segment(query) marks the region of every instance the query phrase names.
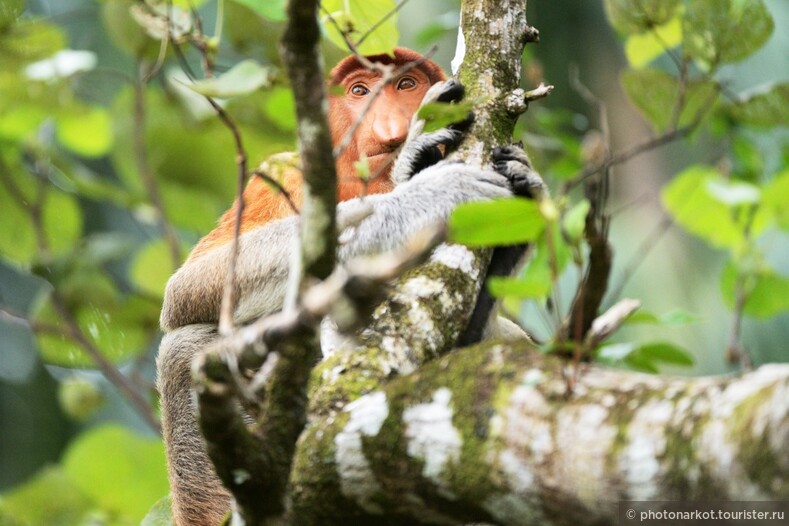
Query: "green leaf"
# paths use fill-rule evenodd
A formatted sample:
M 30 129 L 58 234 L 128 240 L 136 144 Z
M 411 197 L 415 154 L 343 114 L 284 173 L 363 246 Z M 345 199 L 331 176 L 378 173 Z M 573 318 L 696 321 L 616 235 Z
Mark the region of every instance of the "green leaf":
M 198 126 L 177 103 L 165 95 L 163 91 L 149 88 L 145 92 L 147 109 L 145 140 L 151 170 L 159 180 L 169 218 L 173 218 L 171 207 L 177 206 L 178 193 L 189 190 L 191 196 L 199 192 L 204 209 L 190 208 L 189 212 L 197 214 L 200 221 L 207 221 L 207 230 L 214 226 L 218 214 L 230 205 L 235 189 L 236 167 L 232 137 L 218 119 L 212 119 Z M 134 152 L 133 94 L 131 88 L 120 91 L 113 105 L 112 114 L 116 144 L 112 152 L 112 162 L 126 186 L 140 193 L 144 192 Z M 249 141 L 255 133 L 242 128 L 247 151 L 257 151 Z M 191 228 L 196 220 L 192 220 L 181 226 Z
M 60 467 L 46 467 L 31 479 L 3 494 L 0 500 L 0 524 L 11 526 L 22 525 L 70 526 L 86 524 L 83 520 L 93 504 L 88 496 L 77 487 Z
M 164 239 L 159 239 L 145 245 L 133 258 L 130 268 L 130 276 L 133 283 L 139 290 L 157 298 L 162 298 L 167 281 L 174 271 L 170 247 Z M 182 246 L 182 253 L 186 253 L 186 248 Z
M 52 187 L 47 187 L 45 192 L 39 192 L 36 183 L 15 160 L 8 160 L 9 171 L 6 175 L 16 192 L 9 192 L 5 184 L 0 185 L 0 252 L 11 260 L 21 264 L 28 264 L 34 261 L 39 251 L 37 240 L 41 237 L 50 255 L 56 257 L 71 252 L 75 247 L 81 236 L 82 230 L 82 212 L 76 199 L 71 195 Z M 34 225 L 32 211 L 29 207 L 37 207 L 41 215 L 41 235 L 37 234 Z
M 25 0 L 5 0 L 0 3 L 0 33 L 5 32 L 16 20 L 20 16 L 24 10 L 25 4 Z
M 526 264 L 520 275 L 514 278 L 491 278 L 488 283 L 488 289 L 494 297 L 505 298 L 532 299 L 539 301 L 545 300 L 549 295 L 553 287 L 553 273 L 551 267 L 550 252 L 548 248 L 547 238 L 549 232 L 553 232 L 553 245 L 555 252 L 555 259 L 556 273 L 560 275 L 570 260 L 570 252 L 559 229 L 555 228 L 543 231 L 531 248 L 531 252 Z
M 562 222 L 562 227 L 571 243 L 578 243 L 582 238 L 584 233 L 586 222 L 586 217 L 591 206 L 589 200 L 583 199 L 572 207 L 564 216 Z
M 280 128 L 287 131 L 291 131 L 295 130 L 297 125 L 294 100 L 292 90 L 280 87 L 276 87 L 267 92 L 264 106 L 265 115 Z
M 466 120 L 474 106 L 474 101 L 464 101 L 457 103 L 435 102 L 427 104 L 420 108 L 417 116 L 425 121 L 424 133 L 427 133 L 448 127 L 451 124 Z
M 789 311 L 789 278 L 777 274 L 771 268 L 761 268 L 753 275 L 748 276 L 744 283 L 744 292 L 746 296 L 743 312 L 747 315 L 762 318 L 768 318 Z M 724 269 L 721 276 L 721 289 L 725 300 L 729 308 L 733 308 L 735 303 L 736 288 L 738 273 L 737 269 L 733 263 L 729 262 Z
M 95 382 L 74 375 L 61 381 L 58 387 L 58 401 L 60 406 L 64 413 L 73 419 L 78 421 L 83 422 L 90 418 L 105 402 L 105 398 L 100 389 Z
M 81 236 L 82 230 L 82 212 L 76 199 L 71 195 L 58 191 L 50 190 L 44 199 L 42 213 L 42 222 L 48 247 L 52 254 L 57 255 L 69 252 L 75 247 Z
M 64 469 L 75 485 L 104 509 L 139 522 L 146 514 L 151 505 L 168 492 L 168 486 L 163 445 L 160 440 L 140 437 L 117 425 L 107 425 L 84 432 L 70 446 L 66 452 L 63 461 Z
M 669 21 L 674 15 L 680 0 L 605 0 L 606 12 L 611 23 L 618 31 L 629 32 L 642 32 L 654 27 L 662 25 Z
M 629 35 L 625 43 L 625 53 L 629 64 L 635 69 L 639 69 L 643 68 L 667 51 L 676 47 L 681 43 L 682 39 L 681 21 L 679 17 L 674 17 L 667 23 L 657 27 L 646 33 Z
M 685 350 L 673 344 L 665 342 L 656 342 L 639 345 L 630 342 L 603 346 L 597 352 L 598 361 L 612 365 L 621 364 L 636 370 L 652 373 L 659 373 L 659 364 L 666 364 L 680 366 L 689 366 L 694 364 L 694 357 Z
M 228 44 L 236 51 L 245 56 L 254 56 L 267 64 L 278 67 L 282 64 L 278 52 L 278 39 L 282 32 L 282 22 L 285 18 L 285 13 L 283 8 L 280 16 L 275 11 L 271 17 L 260 17 L 256 9 L 274 10 L 282 0 L 263 1 L 251 0 L 255 5 L 250 8 L 238 1 L 224 2 L 224 22 L 222 47 Z
M 384 54 L 391 54 L 399 39 L 399 33 L 397 29 L 397 20 L 396 5 L 394 0 L 324 0 L 322 4 L 321 21 L 331 42 L 344 51 L 348 51 L 348 46 L 342 34 L 346 34 L 356 44 L 364 37 L 362 44 L 357 46 L 360 53 L 364 55 Z M 374 27 L 374 31 L 368 32 Z
M 37 252 L 35 232 L 29 215 L 25 210 L 22 203 L 18 202 L 15 196 L 11 195 L 3 184 L 0 184 L 0 223 L 0 255 L 19 264 L 28 264 L 34 259 Z M 8 174 L 13 178 L 15 174 Z
M 715 168 L 697 165 L 686 169 L 675 177 L 662 191 L 662 201 L 664 206 L 677 223 L 691 233 L 698 236 L 714 247 L 723 248 L 730 248 L 738 246 L 744 241 L 744 227 L 735 220 L 735 216 L 730 208 L 712 196 L 709 190 L 709 182 L 720 182 L 722 178 Z
M 514 297 L 521 299 L 530 299 L 541 300 L 546 298 L 550 292 L 552 287 L 550 269 L 547 265 L 538 266 L 533 264 L 529 267 L 533 269 L 526 275 L 520 278 L 511 278 L 491 277 L 487 283 L 488 289 L 495 298 Z
M 635 348 L 635 344 L 628 342 L 626 343 L 620 343 L 605 345 L 599 348 L 596 355 L 597 359 L 605 363 L 614 364 L 623 361 L 627 356 L 633 352 Z
M 180 227 L 203 233 L 210 231 L 216 225 L 217 217 L 230 205 L 230 201 L 225 202 L 217 199 L 217 196 L 211 194 L 210 190 L 167 181 L 163 181 L 160 187 L 164 206 L 168 216 L 169 220 Z
M 232 0 L 235 2 L 249 8 L 262 17 L 274 21 L 283 21 L 287 19 L 285 7 L 286 0 L 267 0 L 263 1 L 259 0 Z
M 678 309 L 672 310 L 660 315 L 641 309 L 640 309 L 627 318 L 627 323 L 637 323 L 652 324 L 664 326 L 681 326 L 700 322 L 702 319 L 694 314 Z
M 429 22 L 421 28 L 414 39 L 418 48 L 427 48 L 434 44 L 444 36 L 451 32 L 453 34 L 457 31 L 458 25 L 458 21 L 457 16 L 453 13 L 448 13 L 447 16 L 441 16 Z
M 166 496 L 159 500 L 150 510 L 141 523 L 140 526 L 173 526 L 173 520 L 170 497 Z
M 678 79 L 662 71 L 652 69 L 624 71 L 621 79 L 622 85 L 631 100 L 657 131 L 665 131 L 671 126 L 680 92 L 680 85 Z M 718 87 L 714 81 L 689 81 L 685 88 L 682 107 L 677 124 L 677 128 L 689 124 L 695 120 L 701 111 L 711 106 L 716 99 Z
M 774 24 L 769 12 L 762 0 L 695 0 L 689 3 L 683 18 L 684 48 L 687 53 L 706 69 L 713 69 L 720 63 L 741 60 L 760 48 L 768 39 L 774 30 Z
M 12 99 L 10 95 L 0 90 L 0 96 L 8 97 L 5 103 L 0 99 L 0 138 L 5 138 L 14 141 L 21 141 L 34 134 L 34 133 L 45 119 L 49 117 L 49 113 L 45 109 L 31 103 L 21 104 L 17 103 L 13 107 L 9 107 Z
M 172 5 L 181 8 L 185 10 L 189 10 L 196 9 L 205 4 L 207 0 L 172 0 Z M 273 0 L 266 0 L 267 3 Z M 274 0 L 272 1 L 278 1 Z
M 56 133 L 58 141 L 64 146 L 73 152 L 81 156 L 93 158 L 102 156 L 109 152 L 113 142 L 112 126 L 108 111 L 100 106 L 61 112 L 56 119 Z
M 734 163 L 733 169 L 733 173 L 737 179 L 749 182 L 756 183 L 762 179 L 765 159 L 763 154 L 754 142 L 743 134 L 736 134 L 733 138 L 731 146 L 731 152 Z
M 449 220 L 450 237 L 454 242 L 474 246 L 493 246 L 520 243 L 535 240 L 545 228 L 545 220 L 540 211 L 538 203 L 532 200 L 521 198 L 510 198 L 488 201 L 467 203 L 460 206 L 454 211 Z
M 269 70 L 250 58 L 237 64 L 219 77 L 201 80 L 186 85 L 193 90 L 205 96 L 216 98 L 228 98 L 252 93 L 262 87 L 270 85 L 271 75 Z
M 789 124 L 789 83 L 784 82 L 763 86 L 745 95 L 735 102 L 727 103 L 723 109 L 734 119 L 745 124 L 766 127 L 780 126 Z
M 658 362 L 675 365 L 690 366 L 695 363 L 693 356 L 684 349 L 667 342 L 657 342 L 642 345 L 636 348 L 635 352 L 642 358 L 653 363 Z
M 14 71 L 31 62 L 47 58 L 66 46 L 67 38 L 64 31 L 54 24 L 37 19 L 21 19 L 17 24 L 13 25 L 9 33 L 3 35 L 2 44 L 2 52 L 0 52 L 0 71 Z
M 786 169 L 766 184 L 763 190 L 763 209 L 780 228 L 789 232 L 789 169 Z
M 91 170 L 81 163 L 66 162 L 58 163 L 57 170 L 51 176 L 55 184 L 62 187 L 72 189 L 76 194 L 94 201 L 104 201 L 125 208 L 132 208 L 143 201 L 147 201 L 147 197 L 140 192 L 129 190 L 111 179 Z
M 159 52 L 161 44 L 148 36 L 145 30 L 135 20 L 131 15 L 130 8 L 137 3 L 137 0 L 113 0 L 103 2 L 101 8 L 102 21 L 105 27 L 105 33 L 116 47 L 134 57 L 146 57 L 155 60 Z
M 80 302 L 72 281 L 63 287 L 72 287 L 72 292 L 68 294 L 76 305 L 72 307 L 77 326 L 91 344 L 109 361 L 116 364 L 137 356 L 146 351 L 151 337 L 157 329 L 159 302 L 134 296 L 117 299 L 117 291 L 109 279 L 98 274 L 93 277 L 93 287 Z M 82 346 L 64 335 L 69 334 L 60 315 L 53 307 L 48 299 L 43 298 L 34 310 L 34 319 L 38 322 L 61 328 L 63 335 L 36 333 L 36 339 L 41 357 L 46 363 L 70 368 L 96 367 L 95 362 Z

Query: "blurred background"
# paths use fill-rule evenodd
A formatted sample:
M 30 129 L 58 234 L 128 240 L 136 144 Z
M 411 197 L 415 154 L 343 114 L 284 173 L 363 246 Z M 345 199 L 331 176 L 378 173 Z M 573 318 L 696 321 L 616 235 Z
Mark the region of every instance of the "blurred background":
M 93 524 L 132 523 L 167 491 L 159 437 L 144 412 L 92 365 L 95 357 L 65 336 L 71 328 L 57 315 L 71 306 L 75 325 L 94 337 L 95 348 L 111 368 L 118 367 L 142 404 L 157 405 L 153 387 L 159 304 L 164 283 L 190 247 L 231 203 L 235 186 L 234 151 L 230 135 L 195 94 L 183 89 L 183 67 L 169 49 L 165 65 L 143 88 L 140 71 L 150 70 L 162 50 L 129 15 L 132 0 L 0 0 L 0 175 L 30 174 L 26 181 L 0 187 L 0 323 L 0 495 L 0 515 L 24 516 L 30 524 L 87 524 L 83 509 L 100 507 L 90 515 Z M 695 322 L 673 326 L 640 325 L 624 328 L 618 340 L 658 339 L 676 342 L 694 355 L 692 367 L 664 367 L 661 372 L 687 375 L 720 374 L 737 370 L 725 360 L 733 313 L 722 297 L 720 278 L 727 256 L 677 228 L 665 227 L 659 190 L 679 171 L 694 163 L 721 165 L 747 158 L 765 175 L 786 170 L 789 134 L 785 123 L 766 132 L 741 135 L 734 141 L 710 128 L 641 155 L 613 169 L 610 204 L 615 264 L 611 286 L 623 285 L 622 296 L 640 298 L 645 309 L 658 314 L 680 309 L 695 316 Z M 581 169 L 576 158 L 584 136 L 601 126 L 598 108 L 590 105 L 570 80 L 574 67 L 582 84 L 605 104 L 613 151 L 621 151 L 650 137 L 651 128 L 627 97 L 618 80 L 628 65 L 622 41 L 607 20 L 603 1 L 530 0 L 528 22 L 538 28 L 542 39 L 525 52 L 523 88 L 532 89 L 542 79 L 556 87 L 551 97 L 533 103 L 516 132 L 554 190 L 566 172 Z M 278 87 L 234 100 L 226 106 L 240 124 L 251 163 L 257 163 L 273 152 L 294 149 L 294 126 L 288 89 Z M 789 2 L 764 0 L 776 26 L 765 46 L 743 60 L 722 66 L 715 75 L 731 93 L 739 94 L 768 82 L 789 82 Z M 400 44 L 424 52 L 435 46 L 434 60 L 447 69 L 454 54 L 459 7 L 458 0 L 410 1 L 399 12 Z M 216 63 L 219 72 L 249 56 L 262 64 L 276 64 L 275 45 L 281 24 L 261 18 L 238 2 L 224 2 L 222 42 Z M 789 313 L 763 319 L 744 317 L 741 341 L 756 365 L 789 359 Z M 17 510 L 34 502 L 32 481 L 53 492 L 69 493 L 66 519 L 50 523 Z M 37 78 L 28 65 L 52 56 L 61 48 L 93 53 L 70 60 L 79 69 L 73 74 Z M 769 265 L 789 276 L 789 241 L 786 230 L 773 229 L 758 239 Z M 159 178 L 159 197 L 179 238 L 168 243 L 144 178 L 145 171 Z M 550 337 L 550 326 L 529 302 L 516 306 L 525 325 L 541 338 Z M 41 178 L 53 186 L 38 216 L 24 212 L 17 203 L 41 190 Z M 215 34 L 217 2 L 209 1 L 199 7 L 206 34 Z M 136 497 L 122 495 L 124 481 L 142 478 L 149 492 Z M 562 297 L 570 297 L 578 274 L 571 271 L 561 281 Z M 326 44 L 326 61 L 334 63 L 344 53 Z M 138 147 L 140 118 L 144 118 L 144 154 Z M 184 61 L 199 70 L 199 57 L 187 53 Z M 118 496 L 110 497 L 95 488 L 107 483 Z M 622 283 L 624 270 L 637 262 L 637 269 Z M 7 14 L 25 9 L 16 23 Z M 112 501 L 138 499 L 137 507 Z M 733 147 L 748 150 L 731 160 Z M 44 478 L 43 468 L 61 465 Z M 0 519 L 0 524 L 17 524 L 12 518 Z M 53 285 L 61 292 L 53 300 Z

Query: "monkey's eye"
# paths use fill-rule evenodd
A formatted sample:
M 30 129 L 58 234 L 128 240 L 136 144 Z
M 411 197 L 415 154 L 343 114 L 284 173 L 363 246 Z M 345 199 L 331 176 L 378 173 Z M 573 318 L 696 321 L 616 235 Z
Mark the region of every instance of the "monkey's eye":
M 371 91 L 363 84 L 359 83 L 354 85 L 350 88 L 350 93 L 354 95 L 359 97 L 367 95 Z
M 400 79 L 397 84 L 397 90 L 410 90 L 415 88 L 417 84 L 416 79 L 407 76 Z

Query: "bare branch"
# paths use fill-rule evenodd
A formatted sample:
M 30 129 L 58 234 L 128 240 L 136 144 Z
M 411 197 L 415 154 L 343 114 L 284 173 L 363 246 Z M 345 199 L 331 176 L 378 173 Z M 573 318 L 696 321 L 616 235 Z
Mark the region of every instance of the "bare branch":
M 158 433 L 162 433 L 158 419 L 154 415 L 150 402 L 143 397 L 137 389 L 104 355 L 81 330 L 76 320 L 68 309 L 57 291 L 53 291 L 51 295 L 51 303 L 65 325 L 67 337 L 78 343 L 106 378 L 117 388 L 120 393 L 150 427 Z
M 621 327 L 622 323 L 641 306 L 641 301 L 633 299 L 623 299 L 615 304 L 604 313 L 592 321 L 591 327 L 586 335 L 586 340 L 584 344 L 587 349 L 592 349 L 607 338 Z
M 151 168 L 147 153 L 147 148 L 145 142 L 145 125 L 146 117 L 145 94 L 145 85 L 159 65 L 155 66 L 145 73 L 143 63 L 139 61 L 137 71 L 137 77 L 134 83 L 134 150 L 137 169 L 146 191 L 149 200 L 155 211 L 157 223 L 164 237 L 170 252 L 172 268 L 176 270 L 180 264 L 182 258 L 180 242 L 172 226 L 168 220 L 158 183 Z M 163 39 L 163 44 L 168 39 Z
M 373 25 L 357 40 L 355 44 L 357 48 L 372 34 L 382 25 L 389 19 L 402 9 L 402 7 L 410 0 L 401 0 L 397 5 Z

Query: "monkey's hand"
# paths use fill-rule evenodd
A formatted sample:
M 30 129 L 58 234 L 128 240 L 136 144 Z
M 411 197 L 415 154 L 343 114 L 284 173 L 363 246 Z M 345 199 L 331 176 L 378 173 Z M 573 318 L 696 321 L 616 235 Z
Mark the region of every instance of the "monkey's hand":
M 495 171 L 507 178 L 510 183 L 514 195 L 532 198 L 538 200 L 547 195 L 547 188 L 541 177 L 533 168 L 527 154 L 519 145 L 495 147 L 492 153 L 492 158 Z
M 466 118 L 447 127 L 430 133 L 423 133 L 425 121 L 419 118 L 419 111 L 413 118 L 405 144 L 394 164 L 392 171 L 392 179 L 397 185 L 409 180 L 417 173 L 441 161 L 450 150 L 456 147 L 473 121 L 473 114 L 469 113 Z M 461 83 L 454 79 L 434 84 L 426 94 L 421 104 L 420 109 L 433 102 L 457 102 L 463 99 L 465 90 Z

